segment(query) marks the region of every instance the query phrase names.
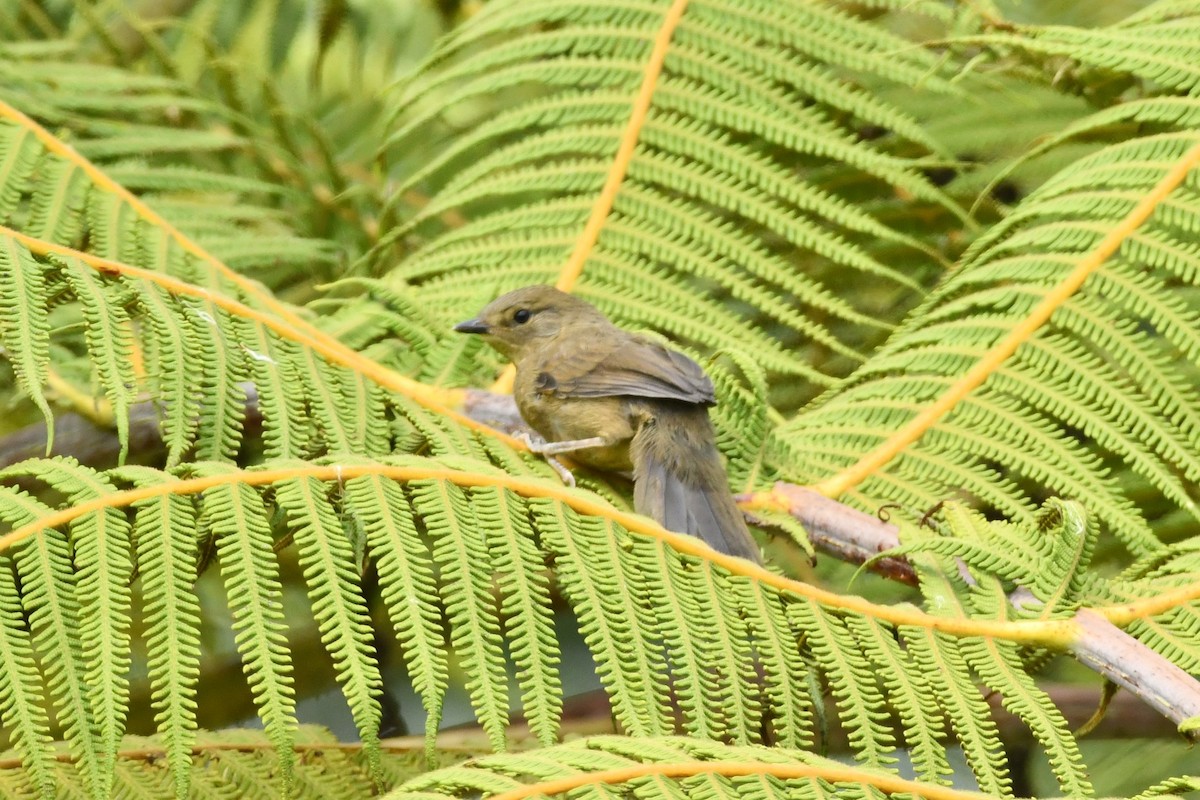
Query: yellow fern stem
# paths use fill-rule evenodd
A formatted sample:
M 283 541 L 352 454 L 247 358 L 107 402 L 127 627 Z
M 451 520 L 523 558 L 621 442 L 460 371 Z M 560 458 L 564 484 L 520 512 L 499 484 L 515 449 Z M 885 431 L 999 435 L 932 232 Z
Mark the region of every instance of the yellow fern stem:
M 673 33 L 680 21 L 687 5 L 687 0 L 675 0 L 664 17 L 663 23 L 657 34 L 643 74 L 643 79 L 604 184 L 592 207 L 587 223 L 575 243 L 573 251 L 561 270 L 555 286 L 563 291 L 571 291 L 582 272 L 586 260 L 594 248 L 605 222 L 610 214 L 621 185 L 625 178 L 649 110 L 654 92 L 663 67 Z
M 816 779 L 837 783 L 852 783 L 858 786 L 869 786 L 890 794 L 906 794 L 931 800 L 981 800 L 992 795 L 956 790 L 932 784 L 921 783 L 852 767 L 832 764 L 811 765 L 801 764 L 757 763 L 737 761 L 695 761 L 670 763 L 646 763 L 630 767 L 576 774 L 562 778 L 537 782 L 491 796 L 488 800 L 522 800 L 526 798 L 554 796 L 587 786 L 617 786 L 648 777 L 682 778 L 698 775 L 719 775 L 725 777 L 752 776 L 769 776 L 781 779 Z
M 318 353 L 328 361 L 360 372 L 383 387 L 409 398 L 437 414 L 442 415 L 468 428 L 497 438 L 515 448 L 524 449 L 524 444 L 447 406 L 461 404 L 464 394 L 463 390 L 444 389 L 426 385 L 384 368 L 324 334 L 313 335 L 314 327 L 298 328 L 289 322 L 206 288 L 200 287 L 155 271 L 143 269 L 28 236 L 5 226 L 0 226 L 0 235 L 10 237 L 36 254 L 73 258 L 101 273 L 122 275 L 151 282 L 177 296 L 191 296 L 210 302 L 235 316 L 254 321 L 274 331 L 283 338 L 293 341 Z
M 570 292 L 574 287 L 610 213 L 635 151 L 669 47 L 672 35 L 684 13 L 688 0 L 674 0 L 664 17 L 663 24 L 657 34 L 643 74 L 643 80 L 633 104 L 630 116 L 607 174 L 605 182 L 592 207 L 587 221 L 575 243 L 572 252 L 560 272 L 555 285 L 560 290 Z M 510 364 L 490 388 L 497 393 L 511 393 L 516 369 Z
M 238 471 L 141 487 L 114 493 L 47 514 L 0 537 L 0 553 L 43 531 L 105 509 L 129 507 L 140 501 L 160 496 L 197 494 L 218 486 L 237 484 L 259 486 L 300 478 L 339 482 L 365 475 L 376 475 L 398 481 L 441 480 L 465 487 L 501 487 L 525 497 L 553 499 L 585 515 L 608 519 L 633 534 L 662 540 L 674 550 L 715 564 L 732 573 L 831 608 L 864 615 L 895 625 L 913 625 L 963 637 L 992 637 L 1025 644 L 1036 644 L 1062 650 L 1079 636 L 1078 626 L 1072 620 L 1021 621 L 1015 622 L 931 616 L 913 607 L 880 605 L 854 595 L 842 595 L 782 576 L 745 560 L 717 552 L 698 538 L 669 531 L 646 517 L 621 511 L 599 499 L 558 484 L 501 473 L 482 473 L 432 466 L 396 466 L 384 464 L 302 464 L 292 467 L 257 471 Z
M 1068 300 L 1080 289 L 1083 284 L 1149 217 L 1200 161 L 1200 143 L 1190 149 L 1120 223 L 1114 226 L 1095 247 L 1080 260 L 1076 267 L 1035 306 L 1030 313 L 939 397 L 882 444 L 842 471 L 814 485 L 814 489 L 829 497 L 836 497 L 865 480 L 903 452 L 998 370 L 1020 345 L 1031 339 Z
M 305 320 L 286 304 L 279 301 L 256 282 L 236 272 L 179 230 L 137 197 L 108 176 L 97 166 L 16 108 L 0 100 L 0 118 L 7 119 L 31 131 L 48 151 L 72 164 L 84 172 L 98 189 L 115 195 L 145 221 L 163 231 L 185 251 L 204 263 L 288 324 L 295 332 L 287 338 L 304 342 L 320 352 L 329 360 L 361 374 L 379 385 L 403 395 L 439 414 L 443 414 L 475 430 L 492 432 L 487 428 L 445 408 L 461 402 L 461 393 L 426 385 L 398 374 L 365 357 Z M 61 246 L 24 236 L 8 229 L 3 229 L 35 252 L 45 254 Z M 73 256 L 93 266 L 79 251 L 62 248 Z
M 1200 600 L 1200 580 L 1161 593 L 1154 596 L 1127 603 L 1098 608 L 1094 610 L 1116 626 L 1126 626 L 1137 620 L 1155 616 Z

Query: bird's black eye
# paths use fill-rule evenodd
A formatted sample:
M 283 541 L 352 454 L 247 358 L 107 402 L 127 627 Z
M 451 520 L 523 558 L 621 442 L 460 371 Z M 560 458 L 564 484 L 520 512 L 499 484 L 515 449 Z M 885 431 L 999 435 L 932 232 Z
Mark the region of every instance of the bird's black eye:
M 524 324 L 530 319 L 531 313 L 528 309 L 522 308 L 514 312 L 513 319 L 517 324 Z

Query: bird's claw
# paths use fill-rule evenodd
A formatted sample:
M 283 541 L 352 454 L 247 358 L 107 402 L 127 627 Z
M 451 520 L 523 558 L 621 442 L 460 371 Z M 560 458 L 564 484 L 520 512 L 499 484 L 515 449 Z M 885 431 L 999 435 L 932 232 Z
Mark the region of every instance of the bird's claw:
M 555 457 L 547 454 L 544 458 L 549 465 L 556 473 L 560 478 L 564 484 L 575 489 L 576 483 L 573 473 Z
M 513 438 L 520 442 L 531 452 L 536 453 L 540 453 L 540 449 L 546 442 L 539 435 L 535 441 L 534 435 L 528 430 L 519 430 L 512 434 Z

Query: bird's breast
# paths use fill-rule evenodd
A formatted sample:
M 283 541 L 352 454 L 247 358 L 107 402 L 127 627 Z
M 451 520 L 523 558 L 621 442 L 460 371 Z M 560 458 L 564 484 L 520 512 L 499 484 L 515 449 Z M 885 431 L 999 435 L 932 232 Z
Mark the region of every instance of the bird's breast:
M 627 471 L 633 469 L 629 457 L 629 443 L 634 433 L 627 399 L 620 397 L 580 398 L 562 397 L 547 388 L 538 389 L 537 375 L 522 377 L 519 371 L 514 390 L 518 407 L 525 422 L 549 442 L 559 442 L 601 437 L 613 442 L 610 446 L 589 448 L 569 454 L 570 459 L 602 470 Z

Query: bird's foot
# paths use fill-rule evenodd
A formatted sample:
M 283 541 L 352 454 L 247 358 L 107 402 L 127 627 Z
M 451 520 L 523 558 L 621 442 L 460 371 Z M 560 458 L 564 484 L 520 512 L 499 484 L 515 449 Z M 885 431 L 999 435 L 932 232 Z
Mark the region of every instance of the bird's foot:
M 560 461 L 554 457 L 556 453 L 567 452 L 589 446 L 596 446 L 592 443 L 603 443 L 603 440 L 595 436 L 594 439 L 552 443 L 547 442 L 539 436 L 528 431 L 518 431 L 513 436 L 526 445 L 530 452 L 541 455 L 549 466 L 554 470 L 564 484 L 572 488 L 577 485 L 573 473 Z M 564 445 L 568 445 L 565 449 L 560 449 Z

